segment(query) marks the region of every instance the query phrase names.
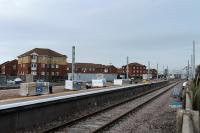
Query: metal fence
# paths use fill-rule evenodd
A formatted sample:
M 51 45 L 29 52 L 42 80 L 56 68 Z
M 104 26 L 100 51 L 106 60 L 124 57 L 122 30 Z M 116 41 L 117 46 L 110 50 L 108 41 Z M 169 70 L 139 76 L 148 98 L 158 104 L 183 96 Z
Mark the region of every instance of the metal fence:
M 8 83 L 6 82 L 10 80 L 13 81 L 17 78 L 21 78 L 24 82 L 25 80 L 25 76 L 10 76 L 0 75 L 0 85 L 5 85 Z
M 64 82 L 67 78 L 68 80 L 68 76 L 35 76 L 33 77 L 34 81 L 41 80 L 48 82 L 53 82 L 57 83 Z M 0 75 L 0 85 L 7 85 L 8 83 L 8 81 L 13 81 L 17 78 L 21 78 L 23 80 L 21 81 L 26 81 L 26 77 L 25 75 L 19 76 L 10 76 Z

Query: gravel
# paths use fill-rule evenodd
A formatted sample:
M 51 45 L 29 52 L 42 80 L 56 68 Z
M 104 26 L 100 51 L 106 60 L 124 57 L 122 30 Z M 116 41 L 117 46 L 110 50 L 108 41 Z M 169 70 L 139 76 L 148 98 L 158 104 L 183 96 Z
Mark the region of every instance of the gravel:
M 131 114 L 124 118 L 119 122 L 114 125 L 108 129 L 107 129 L 103 132 L 116 133 L 163 133 L 175 133 L 176 131 L 176 111 L 178 110 L 170 108 L 169 106 L 170 102 L 174 99 L 171 97 L 172 89 L 161 96 L 151 102 L 143 107 L 139 110 Z M 175 87 L 180 87 L 180 85 L 179 85 Z

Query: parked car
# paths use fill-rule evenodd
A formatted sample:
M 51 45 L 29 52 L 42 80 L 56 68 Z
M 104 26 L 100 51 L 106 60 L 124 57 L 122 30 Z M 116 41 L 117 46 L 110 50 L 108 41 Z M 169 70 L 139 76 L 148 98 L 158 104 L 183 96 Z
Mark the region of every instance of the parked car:
M 22 83 L 22 79 L 21 78 L 17 78 L 14 80 L 15 84 L 19 84 Z
M 7 84 L 15 84 L 15 81 L 11 80 L 7 80 Z

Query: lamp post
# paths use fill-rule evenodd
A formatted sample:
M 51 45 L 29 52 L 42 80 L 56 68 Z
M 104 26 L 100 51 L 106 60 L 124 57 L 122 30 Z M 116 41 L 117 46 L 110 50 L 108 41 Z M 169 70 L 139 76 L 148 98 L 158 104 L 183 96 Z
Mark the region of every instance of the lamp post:
M 196 73 L 195 60 L 195 41 L 193 41 L 193 78 L 195 78 Z
M 75 69 L 75 46 L 73 46 L 72 49 L 72 81 L 74 81 L 74 75 L 75 71 L 74 73 Z
M 157 63 L 157 81 L 159 77 L 158 78 L 158 73 L 159 65 Z
M 127 79 L 129 79 L 129 57 L 127 55 L 127 64 L 126 71 Z
M 150 61 L 148 61 L 148 80 L 150 80 Z

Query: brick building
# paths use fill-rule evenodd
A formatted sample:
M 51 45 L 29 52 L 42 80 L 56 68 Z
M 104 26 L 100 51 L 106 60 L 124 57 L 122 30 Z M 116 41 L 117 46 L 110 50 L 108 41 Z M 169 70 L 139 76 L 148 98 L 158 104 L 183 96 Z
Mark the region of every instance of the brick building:
M 18 65 L 18 61 L 15 59 L 16 60 L 8 61 L 0 65 L 0 69 L 2 69 L 0 71 L 2 75 L 11 76 L 17 76 Z
M 150 69 L 149 72 L 152 76 L 153 79 L 157 78 L 157 70 L 155 69 Z
M 129 77 L 130 77 L 133 78 L 131 77 L 138 78 L 142 78 L 143 74 L 147 74 L 147 71 L 146 66 L 138 63 L 130 63 L 129 65 L 128 63 L 129 71 Z M 128 65 L 124 65 L 123 67 L 122 65 L 122 71 L 125 75 L 126 74 L 127 66 Z
M 75 74 L 74 76 L 75 80 L 87 81 L 88 82 L 92 81 L 94 79 L 103 78 L 107 80 L 108 81 L 112 81 L 117 78 L 118 74 L 118 70 L 115 66 L 111 65 L 106 65 L 90 63 L 76 63 L 75 66 Z M 71 80 L 72 78 L 72 65 L 73 64 L 69 63 L 67 68 L 68 78 L 69 79 Z
M 39 48 L 35 48 L 19 56 L 18 57 L 18 75 L 22 75 L 29 74 L 40 76 L 66 76 L 67 72 L 67 56 L 54 51 L 49 49 Z
M 93 64 L 95 63 L 76 63 L 75 66 L 75 73 L 106 73 L 110 74 L 112 73 L 116 74 L 118 73 L 118 69 L 115 66 L 111 65 Z M 67 73 L 71 73 L 72 71 L 72 65 L 73 64 L 69 63 L 68 62 Z

